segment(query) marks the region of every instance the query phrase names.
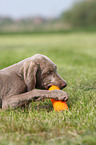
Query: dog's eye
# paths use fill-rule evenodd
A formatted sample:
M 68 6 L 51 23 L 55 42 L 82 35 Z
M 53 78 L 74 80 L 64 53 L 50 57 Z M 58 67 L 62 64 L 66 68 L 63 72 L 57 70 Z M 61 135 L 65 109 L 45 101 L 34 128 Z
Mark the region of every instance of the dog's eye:
M 47 73 L 47 75 L 51 73 L 50 69 Z
M 44 77 L 46 77 L 46 76 L 51 74 L 51 70 L 50 70 L 43 74 Z

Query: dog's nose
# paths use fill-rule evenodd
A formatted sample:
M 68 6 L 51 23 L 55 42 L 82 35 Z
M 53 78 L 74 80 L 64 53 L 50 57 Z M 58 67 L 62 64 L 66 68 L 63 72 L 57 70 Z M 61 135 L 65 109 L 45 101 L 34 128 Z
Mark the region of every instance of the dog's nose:
M 66 81 L 64 84 L 64 87 L 68 86 L 67 85 Z
M 67 85 L 66 81 L 65 83 L 64 81 L 61 85 L 61 89 L 65 88 Z

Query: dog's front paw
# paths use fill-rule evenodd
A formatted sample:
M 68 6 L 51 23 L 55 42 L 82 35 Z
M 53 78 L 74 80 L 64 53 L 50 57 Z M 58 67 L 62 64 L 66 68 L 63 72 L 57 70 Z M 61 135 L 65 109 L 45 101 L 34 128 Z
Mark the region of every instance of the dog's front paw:
M 62 91 L 60 91 L 60 95 L 58 96 L 58 100 L 60 100 L 67 101 L 69 96 L 68 95 L 66 92 Z
M 56 100 L 60 100 L 67 101 L 68 99 L 68 94 L 66 92 L 59 90 L 53 90 L 52 92 L 51 90 L 52 96 L 53 97 L 49 97 Z

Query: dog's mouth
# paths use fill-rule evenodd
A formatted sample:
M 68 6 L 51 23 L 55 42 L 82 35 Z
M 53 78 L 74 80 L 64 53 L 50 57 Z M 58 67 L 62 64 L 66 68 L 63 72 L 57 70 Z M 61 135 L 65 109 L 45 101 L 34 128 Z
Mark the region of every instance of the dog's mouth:
M 43 89 L 49 90 L 49 88 L 54 84 L 49 84 L 51 85 L 43 85 Z
M 61 91 L 63 89 L 67 86 L 60 86 L 54 83 L 51 84 L 47 86 L 45 86 L 48 91 L 49 89 L 52 85 L 54 85 L 60 88 Z
M 53 85 L 58 86 L 54 84 L 49 84 L 51 85 L 46 86 L 46 90 L 50 90 L 48 89 Z
M 60 90 L 61 90 L 67 86 L 65 84 L 61 85 L 63 84 L 59 84 L 52 82 L 54 83 L 44 83 L 42 86 L 43 89 L 49 90 L 49 88 L 53 85 L 54 85 L 60 88 Z
M 53 85 L 51 85 L 47 87 L 47 90 L 49 90 L 49 88 Z
M 52 85 L 48 86 L 44 86 L 44 89 L 49 90 L 49 89 L 51 86 Z

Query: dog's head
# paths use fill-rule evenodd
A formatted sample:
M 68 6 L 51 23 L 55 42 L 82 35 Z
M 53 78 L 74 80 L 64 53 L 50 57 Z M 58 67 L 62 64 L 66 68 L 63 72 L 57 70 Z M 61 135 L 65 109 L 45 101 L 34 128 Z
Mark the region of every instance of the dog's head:
M 47 89 L 47 91 L 49 87 L 53 85 L 55 85 L 59 87 L 61 89 L 62 89 L 67 86 L 67 83 L 61 78 L 57 72 L 57 68 L 55 64 L 47 57 L 43 55 L 39 54 L 37 54 L 33 56 L 32 57 L 27 59 L 24 63 L 19 73 L 22 78 L 25 82 L 27 87 L 27 91 L 29 91 L 35 88 L 40 89 Z

